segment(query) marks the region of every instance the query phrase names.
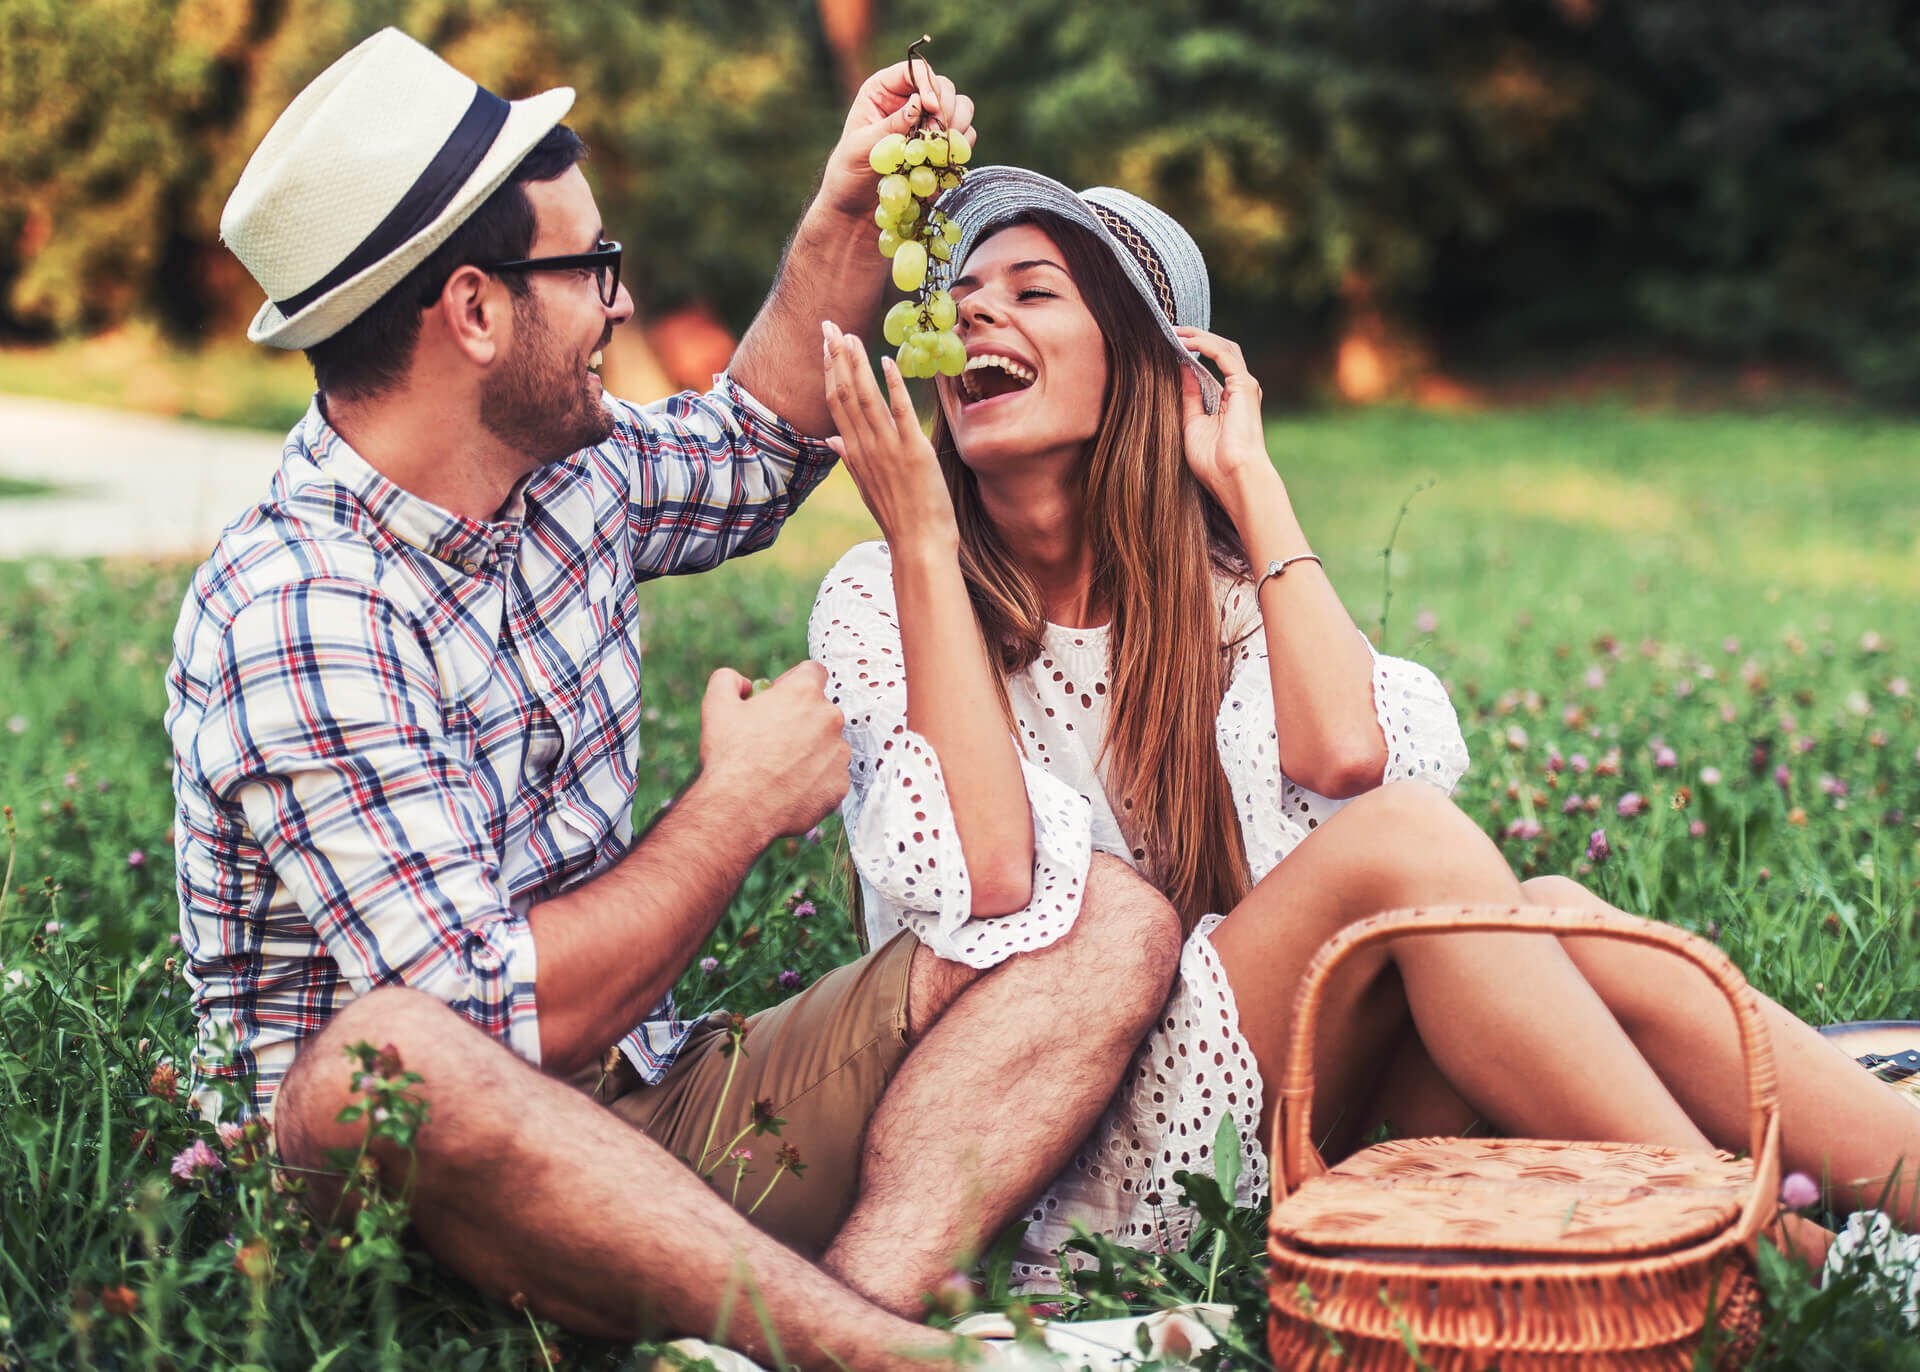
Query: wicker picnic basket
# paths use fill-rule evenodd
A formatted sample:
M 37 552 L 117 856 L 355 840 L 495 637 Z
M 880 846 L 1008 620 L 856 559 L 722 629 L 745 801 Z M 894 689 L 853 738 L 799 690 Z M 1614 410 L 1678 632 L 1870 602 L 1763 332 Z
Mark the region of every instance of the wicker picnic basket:
M 1714 1365 L 1740 1367 L 1754 1352 L 1761 1311 L 1752 1258 L 1757 1237 L 1777 1211 L 1779 1130 L 1774 1067 L 1768 1035 L 1745 980 L 1719 950 L 1678 929 L 1604 912 L 1470 907 L 1388 912 L 1345 929 L 1319 951 L 1300 988 L 1274 1128 L 1274 1207 L 1269 1229 L 1270 1348 L 1277 1368 L 1432 1369 L 1686 1369 L 1711 1329 Z M 1665 949 L 1696 964 L 1732 1004 L 1746 1061 L 1751 1156 L 1744 1158 L 1633 1144 L 1442 1138 L 1396 1141 L 1367 1148 L 1329 1170 L 1311 1143 L 1313 1030 L 1329 975 L 1348 954 L 1388 939 L 1452 931 L 1525 931 L 1614 938 Z

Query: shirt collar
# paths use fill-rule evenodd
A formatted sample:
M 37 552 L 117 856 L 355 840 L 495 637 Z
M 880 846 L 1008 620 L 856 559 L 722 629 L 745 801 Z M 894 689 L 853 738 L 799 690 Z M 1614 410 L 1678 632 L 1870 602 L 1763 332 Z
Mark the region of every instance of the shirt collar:
M 393 537 L 470 576 L 485 570 L 499 557 L 514 555 L 526 514 L 526 481 L 519 482 L 497 519 L 487 522 L 473 520 L 420 498 L 387 478 L 366 461 L 325 418 L 316 394 L 299 429 L 299 446 L 308 461 L 356 499 L 374 520 Z

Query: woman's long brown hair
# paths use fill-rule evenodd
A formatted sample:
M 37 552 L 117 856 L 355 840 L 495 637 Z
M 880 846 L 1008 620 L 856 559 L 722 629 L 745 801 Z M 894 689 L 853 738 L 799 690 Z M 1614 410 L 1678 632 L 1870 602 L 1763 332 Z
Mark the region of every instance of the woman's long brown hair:
M 1150 880 L 1169 898 L 1189 930 L 1205 912 L 1232 910 L 1248 891 L 1249 872 L 1232 795 L 1217 753 L 1214 722 L 1230 676 L 1213 574 L 1247 575 L 1246 562 L 1230 520 L 1192 474 L 1185 461 L 1180 368 L 1154 316 L 1105 246 L 1084 228 L 1047 213 L 1013 220 L 1037 225 L 1055 241 L 1105 340 L 1108 382 L 1101 424 L 1076 469 L 1093 560 L 1091 602 L 1109 610 L 1109 721 L 1100 756 L 1119 825 Z M 958 516 L 961 565 L 982 634 L 1006 676 L 1021 672 L 1040 655 L 1046 608 L 1035 582 L 1006 546 L 984 511 L 974 476 L 960 460 L 942 411 L 932 436 Z

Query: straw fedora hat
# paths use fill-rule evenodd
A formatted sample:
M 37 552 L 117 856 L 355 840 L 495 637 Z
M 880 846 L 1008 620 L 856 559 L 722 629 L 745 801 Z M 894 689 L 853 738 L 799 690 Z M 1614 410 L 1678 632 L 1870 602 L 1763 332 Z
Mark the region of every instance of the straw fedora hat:
M 571 108 L 575 91 L 564 86 L 512 103 L 492 94 L 398 29 L 386 28 L 369 37 L 316 77 L 281 114 L 253 154 L 222 212 L 220 236 L 269 297 L 247 330 L 250 340 L 285 349 L 308 348 L 344 328 L 435 250 L 471 215 Z

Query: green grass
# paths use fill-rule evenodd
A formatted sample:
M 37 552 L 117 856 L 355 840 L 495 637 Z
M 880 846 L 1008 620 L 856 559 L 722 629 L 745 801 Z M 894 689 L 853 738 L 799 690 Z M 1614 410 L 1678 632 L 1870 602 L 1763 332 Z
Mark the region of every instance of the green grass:
M 1920 530 L 1920 426 L 1833 415 L 1651 417 L 1607 408 L 1441 418 L 1395 411 L 1289 420 L 1272 427 L 1274 457 L 1357 620 L 1385 644 L 1440 671 L 1460 707 L 1476 762 L 1458 797 L 1525 872 L 1575 872 L 1614 902 L 1711 933 L 1760 987 L 1812 1021 L 1912 1015 L 1920 1001 L 1915 879 L 1920 878 Z M 186 1061 L 192 1029 L 168 939 L 177 922 L 169 850 L 168 748 L 159 723 L 170 634 L 189 567 L 0 563 L 0 794 L 18 824 L 17 859 L 0 922 L 0 1293 L 0 1362 L 39 1365 L 544 1367 L 529 1321 L 406 1258 L 353 1264 L 254 1185 L 171 1185 L 166 1163 L 193 1135 L 182 1110 L 148 1090 L 157 1064 Z M 644 588 L 649 685 L 639 816 L 649 815 L 694 765 L 700 684 L 722 662 L 759 676 L 797 659 L 817 575 L 869 526 L 844 478 L 833 479 L 770 553 L 712 574 Z M 776 1000 L 781 969 L 817 975 L 852 949 L 832 823 L 822 844 L 784 843 L 759 864 L 710 945 L 719 970 L 683 981 L 686 1003 L 750 1009 Z M 1882 1299 L 1851 1287 L 1822 1293 L 1772 1265 L 1773 1367 L 1920 1367 Z M 1191 1257 L 1140 1263 L 1112 1251 L 1070 1314 L 1202 1291 L 1216 1238 L 1204 1228 Z M 1257 1215 L 1227 1225 L 1219 1289 L 1250 1312 L 1242 1335 L 1258 1346 Z M 627 1352 L 555 1338 L 572 1364 L 644 1365 Z M 269 1275 L 237 1272 L 234 1245 L 259 1235 L 273 1251 Z M 124 1286 L 137 1303 L 123 1316 L 104 1309 L 100 1292 Z M 1604 826 L 1613 856 L 1590 865 L 1588 836 Z M 1379 555 L 1407 498 L 1390 566 Z M 1618 813 L 1629 791 L 1649 802 L 1637 817 Z M 808 921 L 790 913 L 802 894 L 820 907 Z M 1538 837 L 1505 837 L 1518 820 L 1538 823 Z

